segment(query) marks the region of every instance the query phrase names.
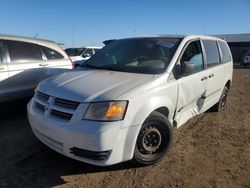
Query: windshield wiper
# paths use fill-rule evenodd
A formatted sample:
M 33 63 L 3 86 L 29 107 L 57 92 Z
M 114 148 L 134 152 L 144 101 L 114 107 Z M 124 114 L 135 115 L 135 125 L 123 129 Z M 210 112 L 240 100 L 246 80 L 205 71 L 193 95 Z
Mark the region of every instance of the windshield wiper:
M 97 66 L 85 63 L 86 64 L 81 65 L 81 67 L 93 68 L 98 69 L 107 70 L 111 70 L 116 71 L 121 69 L 116 68 L 112 66 Z
M 118 70 L 118 69 L 112 66 L 102 66 L 99 68 L 107 70 L 111 70 L 115 71 Z
M 85 63 L 81 65 L 80 66 L 80 67 L 93 68 L 99 69 L 100 67 L 92 65 Z

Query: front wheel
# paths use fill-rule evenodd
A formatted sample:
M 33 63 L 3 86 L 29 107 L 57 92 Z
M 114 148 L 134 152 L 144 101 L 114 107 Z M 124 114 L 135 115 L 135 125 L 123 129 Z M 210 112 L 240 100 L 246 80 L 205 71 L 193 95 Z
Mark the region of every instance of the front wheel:
M 152 112 L 148 118 L 145 121 L 142 126 L 138 136 L 135 148 L 133 162 L 134 162 L 139 165 L 148 165 L 152 164 L 156 162 L 163 157 L 165 153 L 169 150 L 172 144 L 173 136 L 173 129 L 170 123 L 166 117 L 160 113 L 158 112 Z

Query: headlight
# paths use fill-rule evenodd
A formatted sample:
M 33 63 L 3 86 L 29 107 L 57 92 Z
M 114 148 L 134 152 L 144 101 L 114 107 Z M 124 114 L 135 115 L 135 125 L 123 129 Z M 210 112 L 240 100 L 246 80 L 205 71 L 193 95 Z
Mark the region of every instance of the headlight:
M 124 117 L 126 112 L 128 102 L 126 101 L 113 101 L 111 102 L 101 102 L 91 103 L 88 108 L 86 112 L 83 117 L 83 119 L 88 120 L 107 121 L 114 121 L 123 120 Z

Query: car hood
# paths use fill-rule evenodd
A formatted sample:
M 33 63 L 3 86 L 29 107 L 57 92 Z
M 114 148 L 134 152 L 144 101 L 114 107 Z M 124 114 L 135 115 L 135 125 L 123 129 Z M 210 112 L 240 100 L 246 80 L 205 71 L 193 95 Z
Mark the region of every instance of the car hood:
M 121 72 L 114 71 L 100 70 L 84 70 L 78 71 L 74 70 L 66 73 L 51 77 L 40 83 L 37 89 L 40 91 L 52 96 L 69 100 L 81 102 L 107 101 L 115 99 L 128 91 L 136 87 L 153 79 L 153 75 L 141 74 Z

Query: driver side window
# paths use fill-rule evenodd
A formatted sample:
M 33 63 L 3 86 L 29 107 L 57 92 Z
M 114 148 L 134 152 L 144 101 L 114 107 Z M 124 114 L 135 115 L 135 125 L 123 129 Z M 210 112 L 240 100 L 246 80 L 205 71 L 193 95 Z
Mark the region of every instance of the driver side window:
M 194 41 L 189 44 L 185 50 L 180 60 L 181 75 L 182 74 L 183 76 L 193 74 L 200 71 L 204 69 L 204 65 L 202 51 L 200 41 Z

